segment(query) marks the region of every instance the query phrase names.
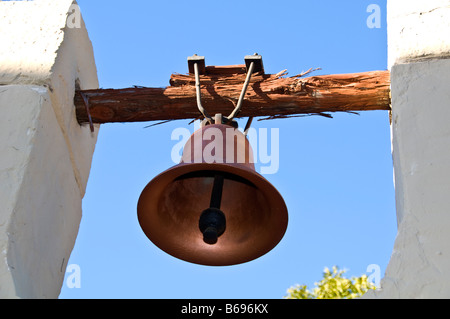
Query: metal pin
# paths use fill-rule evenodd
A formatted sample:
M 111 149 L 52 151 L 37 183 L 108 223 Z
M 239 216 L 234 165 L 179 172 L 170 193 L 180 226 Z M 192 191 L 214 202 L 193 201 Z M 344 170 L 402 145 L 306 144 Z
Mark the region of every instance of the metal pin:
M 85 107 L 89 122 L 91 132 L 93 133 L 94 131 L 94 127 L 92 119 L 90 112 L 89 105 L 88 97 L 82 92 L 80 90 L 80 95 L 82 96 L 84 103 Z

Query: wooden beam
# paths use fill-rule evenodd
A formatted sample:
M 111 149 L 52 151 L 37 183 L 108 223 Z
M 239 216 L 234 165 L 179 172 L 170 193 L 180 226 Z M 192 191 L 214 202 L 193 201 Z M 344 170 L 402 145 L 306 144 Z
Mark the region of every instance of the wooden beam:
M 252 76 L 239 117 L 265 117 L 274 118 L 305 114 L 321 114 L 331 112 L 353 112 L 375 110 L 390 110 L 390 71 L 374 71 L 360 73 L 303 77 L 304 74 L 285 78 L 285 71 L 278 74 L 256 74 Z M 104 89 L 77 91 L 74 102 L 76 107 L 77 118 L 80 124 L 89 122 L 88 109 L 93 123 L 134 122 L 163 120 L 194 119 L 200 116 L 196 103 L 195 80 L 193 75 L 172 74 L 169 87 L 163 88 L 152 88 L 140 87 L 120 89 Z M 207 67 L 206 75 L 200 76 L 202 104 L 210 115 L 221 113 L 226 116 L 233 110 L 241 92 L 245 77 L 245 65 L 221 67 Z M 89 107 L 86 109 L 82 94 L 86 97 Z

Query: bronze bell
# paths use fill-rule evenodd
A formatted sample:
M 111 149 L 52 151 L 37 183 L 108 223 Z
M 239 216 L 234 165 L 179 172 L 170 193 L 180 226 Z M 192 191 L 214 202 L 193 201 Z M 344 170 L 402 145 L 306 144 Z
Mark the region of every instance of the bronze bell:
M 195 132 L 186 143 L 180 163 L 160 174 L 148 183 L 140 196 L 137 209 L 139 222 L 146 236 L 158 247 L 174 257 L 197 264 L 220 266 L 239 264 L 253 260 L 265 254 L 275 247 L 283 237 L 287 227 L 288 217 L 286 205 L 281 195 L 265 178 L 255 171 L 251 146 L 243 133 L 232 126 L 221 124 L 210 124 L 202 127 Z

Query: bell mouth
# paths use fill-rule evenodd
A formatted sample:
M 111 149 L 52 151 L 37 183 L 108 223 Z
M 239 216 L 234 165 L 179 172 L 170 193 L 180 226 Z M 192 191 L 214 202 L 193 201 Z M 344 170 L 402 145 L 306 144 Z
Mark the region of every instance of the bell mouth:
M 274 248 L 284 236 L 288 222 L 287 208 L 281 195 L 265 178 L 250 168 L 218 163 L 195 163 L 191 164 L 181 163 L 160 174 L 147 184 L 138 200 L 138 219 L 142 229 L 148 238 L 157 246 L 168 254 L 188 262 L 212 266 L 225 266 L 243 263 L 253 260 L 265 254 Z M 209 207 L 214 178 L 219 173 L 224 177 L 221 209 L 226 219 L 226 229 L 214 244 L 208 244 L 199 228 L 199 220 L 203 211 Z

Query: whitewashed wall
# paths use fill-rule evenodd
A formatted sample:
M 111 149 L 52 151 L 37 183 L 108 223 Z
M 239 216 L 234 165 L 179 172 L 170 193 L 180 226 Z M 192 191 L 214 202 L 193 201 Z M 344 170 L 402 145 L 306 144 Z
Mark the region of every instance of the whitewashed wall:
M 92 46 L 78 7 L 72 0 L 38 0 L 34 1 L 0 2 L 0 122 L 0 244 L 0 298 L 57 298 L 63 281 L 67 262 L 75 242 L 81 217 L 81 204 L 85 191 L 98 132 L 98 126 L 93 134 L 88 127 L 82 127 L 76 122 L 73 100 L 76 86 L 82 89 L 99 88 Z
M 388 25 L 389 67 L 391 71 L 392 109 L 392 152 L 393 156 L 398 228 L 398 232 L 391 258 L 381 283 L 381 290 L 376 293 L 368 293 L 366 297 L 391 298 L 450 298 L 450 116 L 450 0 L 388 0 Z

